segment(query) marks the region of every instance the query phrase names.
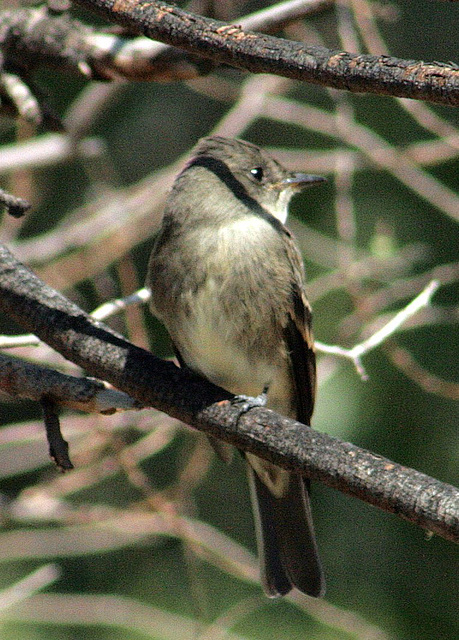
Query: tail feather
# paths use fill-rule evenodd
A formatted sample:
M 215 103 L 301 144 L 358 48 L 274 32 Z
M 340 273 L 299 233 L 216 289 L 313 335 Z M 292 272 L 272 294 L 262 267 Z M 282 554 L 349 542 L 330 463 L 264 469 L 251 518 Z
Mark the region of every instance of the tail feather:
M 295 587 L 305 594 L 315 597 L 323 597 L 325 590 L 325 580 L 318 553 L 313 526 L 308 492 L 303 477 L 291 473 L 287 491 L 282 497 L 275 497 L 263 483 L 250 465 L 248 465 L 248 474 L 256 525 L 263 586 L 267 594 L 272 597 L 284 595 Z

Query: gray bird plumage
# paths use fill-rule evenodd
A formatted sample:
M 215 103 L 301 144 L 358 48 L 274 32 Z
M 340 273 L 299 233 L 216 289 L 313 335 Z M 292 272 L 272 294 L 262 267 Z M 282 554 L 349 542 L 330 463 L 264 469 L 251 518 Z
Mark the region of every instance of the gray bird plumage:
M 167 201 L 162 225 L 150 258 L 147 283 L 152 292 L 151 310 L 166 326 L 181 362 L 197 374 L 237 395 L 258 396 L 266 386 L 268 407 L 306 424 L 310 423 L 315 394 L 315 358 L 310 324 L 311 314 L 305 293 L 302 261 L 291 234 L 284 225 L 291 196 L 297 191 L 323 179 L 289 172 L 258 147 L 243 141 L 211 136 L 200 141 L 191 158 L 176 180 Z M 274 596 L 286 594 L 293 586 L 312 596 L 323 596 L 325 585 L 312 524 L 307 483 L 297 474 L 288 472 L 251 454 L 247 454 L 248 473 L 255 518 L 263 584 L 267 595 Z

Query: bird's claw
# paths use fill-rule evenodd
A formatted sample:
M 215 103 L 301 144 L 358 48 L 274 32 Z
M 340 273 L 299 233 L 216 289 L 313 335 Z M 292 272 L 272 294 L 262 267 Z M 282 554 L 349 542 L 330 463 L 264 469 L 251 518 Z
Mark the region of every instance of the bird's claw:
M 262 393 L 257 396 L 248 396 L 243 394 L 237 395 L 231 400 L 231 404 L 239 406 L 240 410 L 240 416 L 246 413 L 251 409 L 259 407 L 265 407 L 267 402 L 267 395 L 268 387 L 265 387 Z

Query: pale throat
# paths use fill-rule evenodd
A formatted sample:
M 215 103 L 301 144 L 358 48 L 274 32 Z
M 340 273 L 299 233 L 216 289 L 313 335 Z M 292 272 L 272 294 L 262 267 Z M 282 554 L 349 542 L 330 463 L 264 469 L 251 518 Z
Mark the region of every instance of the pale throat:
M 266 210 L 283 224 L 285 224 L 287 220 L 288 214 L 288 205 L 292 195 L 285 190 L 280 195 L 275 205 L 271 206 L 267 205 L 263 205 Z

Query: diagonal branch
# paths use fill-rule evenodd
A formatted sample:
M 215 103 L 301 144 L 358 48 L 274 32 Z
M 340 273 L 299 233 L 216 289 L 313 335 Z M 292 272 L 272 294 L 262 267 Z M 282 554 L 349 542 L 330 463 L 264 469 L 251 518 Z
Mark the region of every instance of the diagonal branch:
M 65 14 L 53 15 L 46 7 L 18 9 L 0 12 L 0 42 L 2 70 L 14 69 L 14 75 L 3 73 L 2 77 L 23 85 L 21 93 L 28 92 L 27 110 L 33 107 L 36 119 L 49 119 L 48 125 L 55 125 L 52 114 L 47 114 L 47 105 L 32 104 L 36 97 L 27 85 L 30 70 L 43 65 L 97 78 L 170 81 L 193 78 L 209 72 L 215 64 L 226 64 L 257 73 L 268 73 L 354 92 L 375 93 L 435 102 L 454 106 L 459 104 L 459 68 L 453 63 L 427 63 L 381 55 L 363 55 L 295 42 L 249 31 L 253 29 L 267 31 L 281 27 L 284 23 L 330 6 L 330 0 L 290 0 L 238 19 L 235 26 L 193 14 L 159 1 L 155 3 L 144 0 L 74 0 L 79 4 L 102 15 L 113 22 L 127 26 L 129 30 L 145 34 L 148 38 L 123 38 L 116 34 L 104 33 Z M 178 50 L 152 40 L 157 40 L 182 49 Z M 17 108 L 21 111 L 20 104 L 13 98 Z
M 410 521 L 447 539 L 459 542 L 459 491 L 453 487 L 355 446 L 311 429 L 266 409 L 254 409 L 244 415 L 230 401 L 232 395 L 210 383 L 190 377 L 170 362 L 166 362 L 133 345 L 111 329 L 96 321 L 62 295 L 46 285 L 34 274 L 15 259 L 6 247 L 0 247 L 0 307 L 26 329 L 32 331 L 63 355 L 88 370 L 91 374 L 108 381 L 146 405 L 151 405 L 205 432 L 271 461 L 285 469 L 292 469 Z
M 360 55 L 286 40 L 243 30 L 240 26 L 231 25 L 188 12 L 160 1 L 140 0 L 75 0 L 76 4 L 96 12 L 111 21 L 128 27 L 145 35 L 219 63 L 224 63 L 256 73 L 269 73 L 353 92 L 377 93 L 454 105 L 459 105 L 459 69 L 455 64 L 433 63 L 400 59 L 388 56 Z

